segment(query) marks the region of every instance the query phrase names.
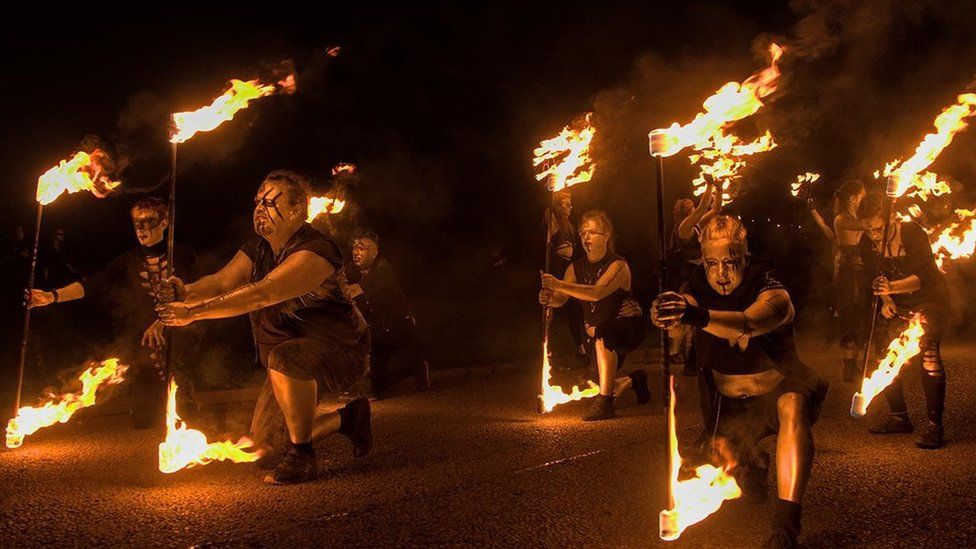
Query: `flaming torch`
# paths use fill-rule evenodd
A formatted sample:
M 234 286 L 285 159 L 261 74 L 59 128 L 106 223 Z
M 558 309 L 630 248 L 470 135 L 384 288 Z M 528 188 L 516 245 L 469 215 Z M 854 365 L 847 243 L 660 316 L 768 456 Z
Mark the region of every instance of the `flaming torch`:
M 293 74 L 289 74 L 274 84 L 262 84 L 257 80 L 242 81 L 232 78 L 229 88 L 209 105 L 193 111 L 173 113 L 171 117 L 170 139 L 171 149 L 170 183 L 167 242 L 167 277 L 174 273 L 175 220 L 177 160 L 178 145 L 187 141 L 199 132 L 207 132 L 215 129 L 223 123 L 232 120 L 237 112 L 247 107 L 250 101 L 280 92 L 291 93 L 295 92 L 295 79 Z M 165 372 L 168 380 L 170 376 L 172 329 L 166 328 Z
M 853 395 L 851 407 L 851 416 L 860 417 L 864 416 L 871 401 L 887 387 L 898 375 L 903 365 L 920 352 L 920 340 L 924 333 L 922 317 L 916 313 L 911 319 L 907 328 L 895 339 L 890 343 L 885 357 L 874 372 L 862 379 L 861 389 Z
M 796 181 L 791 184 L 791 195 L 794 197 L 799 197 L 801 193 L 808 197 L 812 189 L 812 184 L 820 179 L 820 174 L 816 173 L 807 172 L 804 174 L 798 175 Z
M 889 237 L 892 202 L 911 190 L 911 194 L 925 200 L 930 194 L 938 196 L 952 191 L 947 184 L 940 181 L 935 173 L 925 171 L 948 146 L 956 134 L 968 126 L 966 120 L 976 114 L 976 94 L 968 93 L 957 96 L 957 102 L 945 108 L 934 120 L 935 132 L 925 135 L 917 147 L 913 156 L 904 161 L 897 159 L 886 164 L 884 170 L 875 176 L 883 174 L 887 179 L 884 218 L 883 242 L 887 242 Z M 872 308 L 872 314 L 864 363 L 862 367 L 862 377 L 866 376 L 877 318 L 881 304 L 880 296 L 875 296 Z
M 976 211 L 961 209 L 954 210 L 958 221 L 938 232 L 932 244 L 933 252 L 935 256 L 937 265 L 941 269 L 945 260 L 952 260 L 972 256 L 976 248 Z
M 536 176 L 537 181 L 547 180 L 547 187 L 551 194 L 550 206 L 547 212 L 546 228 L 545 271 L 548 274 L 551 268 L 552 240 L 549 223 L 551 218 L 555 193 L 577 184 L 590 181 L 595 173 L 596 166 L 589 154 L 589 148 L 596 131 L 591 122 L 592 113 L 587 113 L 575 129 L 567 125 L 556 137 L 541 141 L 539 147 L 534 149 L 533 166 L 543 168 Z M 552 316 L 551 307 L 545 307 L 543 313 L 543 359 L 541 389 L 539 397 L 539 413 L 549 413 L 558 405 L 599 395 L 599 388 L 589 381 L 589 387 L 581 391 L 576 385 L 569 394 L 563 392 L 562 387 L 551 385 L 551 370 L 548 351 L 548 339 Z
M 741 83 L 729 81 L 703 102 L 704 112 L 699 113 L 692 121 L 683 126 L 675 121 L 670 127 L 653 130 L 649 136 L 657 152 L 652 151 L 652 155 L 666 157 L 673 155 L 688 147 L 692 147 L 696 152 L 690 156 L 691 163 L 700 166 L 700 174 L 693 182 L 695 196 L 704 192 L 709 179 L 722 182 L 723 200 L 729 201 L 732 197 L 731 183 L 738 177 L 738 171 L 746 165 L 745 157 L 770 150 L 777 145 L 768 131 L 753 141 L 744 144 L 737 135 L 725 133 L 733 123 L 754 114 L 764 106 L 762 99 L 773 93 L 777 88 L 780 73 L 777 63 L 785 50 L 773 42 L 769 48 L 771 59 L 769 66 L 751 76 Z
M 228 441 L 208 443 L 205 435 L 200 431 L 188 428 L 176 411 L 176 397 L 178 386 L 173 378 L 169 382 L 166 419 L 167 429 L 166 439 L 159 446 L 159 470 L 164 473 L 173 473 L 182 469 L 208 463 L 212 461 L 253 462 L 261 457 L 261 451 L 251 452 L 244 451 L 253 446 L 253 442 L 247 437 L 242 437 L 236 444 Z
M 37 212 L 27 288 L 23 322 L 23 328 L 19 360 L 18 377 L 14 409 L 15 416 L 20 408 L 24 371 L 29 339 L 31 310 L 29 300 L 35 281 L 36 266 L 43 211 L 44 206 L 53 202 L 62 195 L 87 190 L 100 199 L 107 196 L 122 183 L 110 179 L 106 168 L 110 163 L 108 155 L 99 148 L 90 153 L 80 151 L 74 154 L 70 159 L 62 160 L 39 177 L 36 190 Z
M 34 406 L 26 406 L 18 410 L 16 416 L 8 421 L 6 429 L 6 446 L 11 449 L 21 446 L 25 437 L 34 433 L 40 429 L 59 423 L 66 423 L 78 410 L 92 406 L 96 403 L 96 391 L 103 386 L 114 385 L 122 382 L 128 366 L 120 364 L 118 359 L 112 358 L 102 362 L 98 367 L 90 367 L 78 377 L 83 386 L 79 392 L 56 395 L 50 394 L 44 403 Z
M 345 201 L 327 196 L 314 196 L 309 198 L 308 209 L 308 214 L 306 222 L 311 223 L 317 217 L 322 214 L 333 214 L 341 212 L 345 205 Z
M 682 458 L 679 451 L 675 425 L 675 401 L 674 382 L 672 377 L 669 384 L 668 431 L 669 438 L 668 451 L 670 456 L 668 492 L 671 494 L 669 508 L 661 511 L 659 517 L 659 535 L 662 540 L 671 541 L 678 539 L 686 528 L 701 521 L 718 510 L 725 501 L 740 497 L 742 493 L 737 483 L 726 467 L 719 468 L 707 463 L 694 468 L 694 476 L 683 480 L 679 480 Z

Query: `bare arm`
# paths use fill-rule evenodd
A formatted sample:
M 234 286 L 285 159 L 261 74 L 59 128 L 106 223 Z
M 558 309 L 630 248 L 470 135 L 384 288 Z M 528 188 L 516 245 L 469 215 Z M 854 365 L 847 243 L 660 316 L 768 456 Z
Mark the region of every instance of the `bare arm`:
M 835 237 L 833 230 L 828 226 L 823 218 L 816 208 L 810 207 L 810 212 L 817 226 L 825 237 L 829 240 L 833 241 Z
M 716 200 L 714 194 L 714 185 L 709 185 L 703 194 L 699 203 L 693 212 L 690 214 L 679 224 L 677 234 L 680 239 L 686 241 L 694 236 L 694 227 L 704 220 L 704 216 L 706 211 L 710 205 L 714 208 L 714 203 L 719 202 L 720 204 L 720 199 Z
M 74 282 L 66 286 L 56 290 L 58 297 L 58 303 L 82 299 L 85 295 L 85 291 L 83 285 L 79 282 Z M 54 303 L 54 293 L 32 288 L 30 298 L 30 307 L 33 308 L 46 306 Z
M 555 295 L 563 294 L 586 302 L 595 302 L 605 298 L 610 295 L 619 288 L 629 287 L 631 275 L 627 263 L 621 259 L 611 264 L 607 270 L 594 285 L 586 285 L 568 281 L 560 281 L 551 276 L 548 280 L 544 277 L 544 286 L 554 290 Z
M 218 296 L 247 283 L 251 275 L 252 263 L 251 259 L 239 250 L 226 265 L 215 273 L 205 276 L 194 282 L 185 286 L 186 295 L 184 301 L 189 304 L 197 304 L 204 300 Z
M 788 291 L 782 289 L 764 291 L 760 294 L 754 303 L 743 312 L 710 310 L 708 323 L 704 330 L 714 335 L 727 339 L 737 339 L 743 336 L 754 337 L 767 333 L 791 321 L 794 315 L 794 311 Z
M 867 229 L 865 222 L 862 221 L 848 215 L 841 214 L 836 216 L 834 220 L 834 228 L 835 232 L 839 230 L 859 231 L 863 231 Z
M 311 292 L 335 272 L 334 267 L 322 257 L 309 251 L 299 251 L 290 256 L 260 281 L 246 284 L 230 291 L 192 306 L 184 302 L 173 302 L 158 306 L 157 311 L 162 321 L 167 325 L 182 326 L 198 320 L 224 318 L 242 315 L 268 307 Z

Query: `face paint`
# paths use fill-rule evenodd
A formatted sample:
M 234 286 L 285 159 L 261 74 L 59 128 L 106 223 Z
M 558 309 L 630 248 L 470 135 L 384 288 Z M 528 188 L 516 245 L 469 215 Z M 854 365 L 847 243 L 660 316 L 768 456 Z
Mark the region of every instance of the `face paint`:
M 255 198 L 255 207 L 253 217 L 255 230 L 258 234 L 267 235 L 273 233 L 279 223 L 284 217 L 279 207 L 278 202 L 284 193 L 271 185 L 263 185 L 258 194 Z M 260 191 L 265 188 L 263 193 Z
M 165 228 L 162 218 L 154 213 L 146 215 L 137 215 L 133 217 L 133 225 L 137 239 L 142 246 L 149 247 L 155 245 L 163 239 Z
M 742 283 L 745 264 L 745 244 L 726 239 L 707 241 L 702 242 L 703 259 L 706 272 L 706 277 L 711 287 L 721 295 L 729 295 Z
M 355 239 L 352 249 L 352 255 L 353 261 L 359 268 L 369 268 L 375 260 L 378 254 L 378 247 L 371 239 L 363 238 Z

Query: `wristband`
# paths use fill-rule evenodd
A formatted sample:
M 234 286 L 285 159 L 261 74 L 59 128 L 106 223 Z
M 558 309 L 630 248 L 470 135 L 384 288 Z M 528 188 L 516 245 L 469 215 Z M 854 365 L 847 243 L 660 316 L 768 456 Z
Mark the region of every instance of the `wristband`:
M 51 292 L 53 296 L 53 303 L 58 303 L 59 301 L 59 294 L 57 290 L 52 288 Z
M 701 307 L 688 304 L 685 309 L 680 320 L 683 323 L 699 328 L 705 328 L 708 324 L 710 320 L 710 314 L 708 309 Z

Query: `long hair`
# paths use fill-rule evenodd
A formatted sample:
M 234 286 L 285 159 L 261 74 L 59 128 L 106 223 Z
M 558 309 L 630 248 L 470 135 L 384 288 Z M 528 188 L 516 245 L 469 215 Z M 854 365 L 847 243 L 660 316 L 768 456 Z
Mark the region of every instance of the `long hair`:
M 608 252 L 615 252 L 615 232 L 609 215 L 604 210 L 587 210 L 582 216 L 579 223 L 580 228 L 588 221 L 596 222 L 607 233 L 608 239 Z
M 865 190 L 864 184 L 859 180 L 848 180 L 841 185 L 833 194 L 833 212 L 835 216 L 843 214 L 846 210 L 846 204 L 850 198 Z

